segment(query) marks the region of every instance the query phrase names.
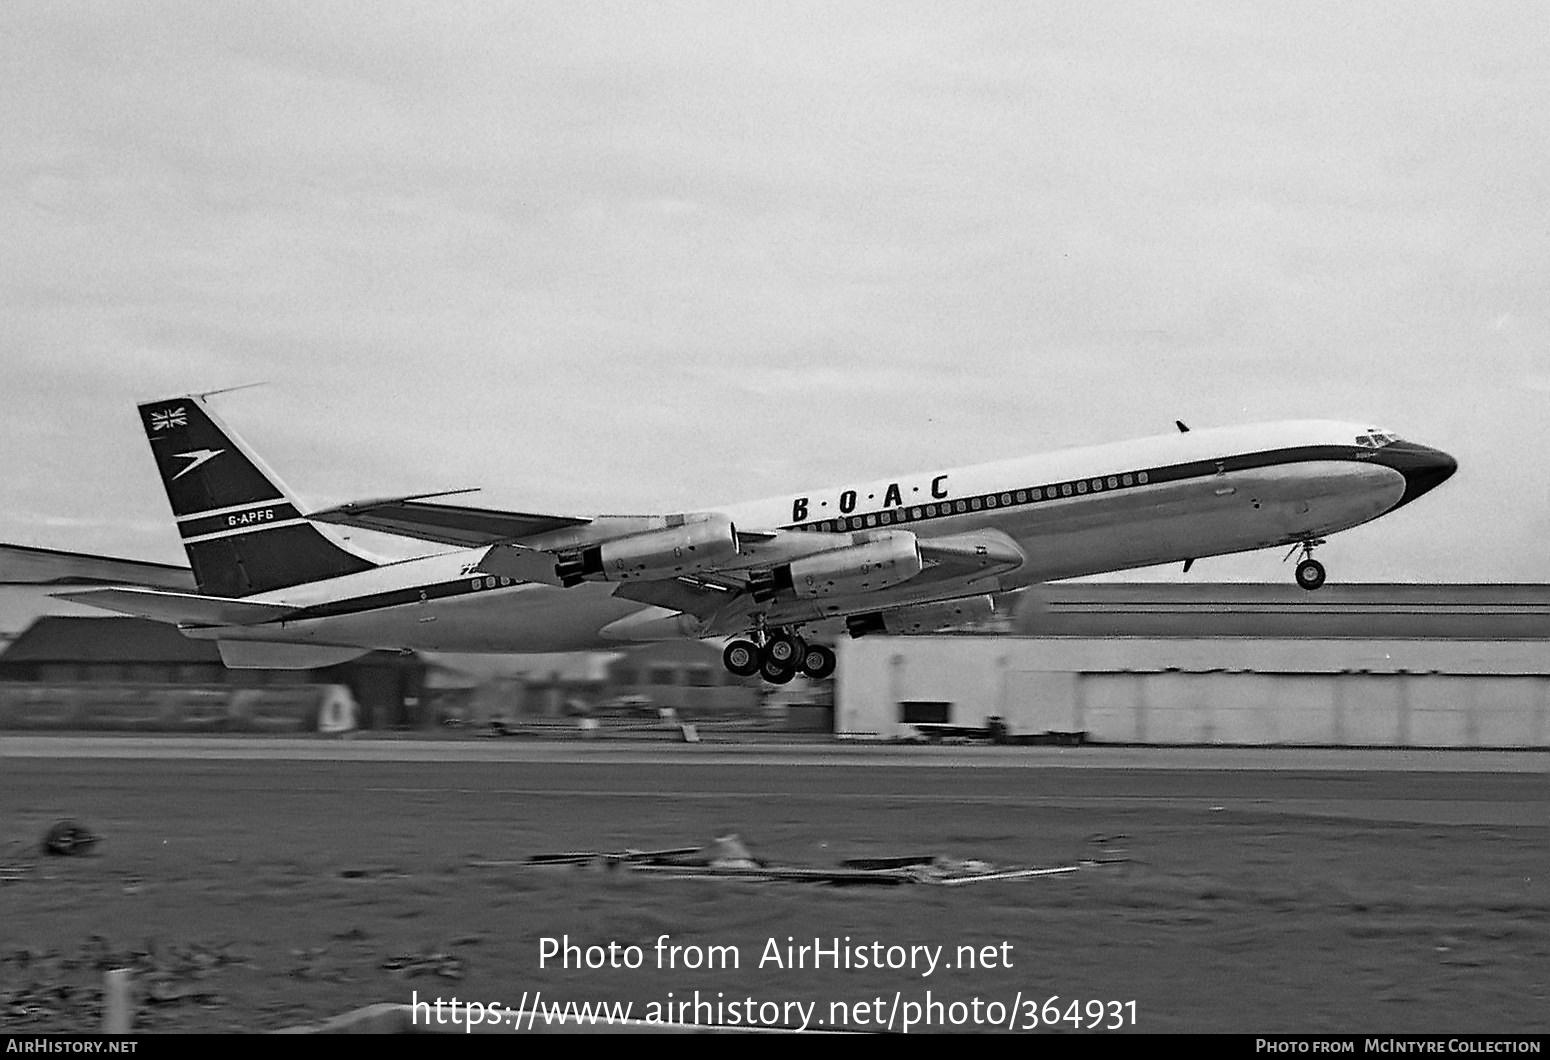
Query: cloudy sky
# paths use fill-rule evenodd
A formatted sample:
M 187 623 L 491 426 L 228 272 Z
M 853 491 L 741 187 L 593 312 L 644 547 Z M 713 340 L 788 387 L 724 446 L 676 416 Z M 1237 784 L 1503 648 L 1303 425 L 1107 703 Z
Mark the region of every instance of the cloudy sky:
M 1333 580 L 1544 581 L 1550 572 L 1550 63 L 1550 8 L 1541 3 L 1242 4 L 688 3 L 156 3 L 13 0 L 0 6 L 0 374 L 7 402 L 0 442 L 0 541 L 182 562 L 133 403 L 260 380 L 270 385 L 219 399 L 221 409 L 311 503 L 478 484 L 476 503 L 565 512 L 680 510 L 864 478 L 1164 432 L 1180 417 L 1196 427 L 1298 417 L 1368 420 L 1457 455 L 1462 470 L 1436 494 L 1321 549 Z M 1278 553 L 1200 561 L 1191 579 L 1290 579 Z

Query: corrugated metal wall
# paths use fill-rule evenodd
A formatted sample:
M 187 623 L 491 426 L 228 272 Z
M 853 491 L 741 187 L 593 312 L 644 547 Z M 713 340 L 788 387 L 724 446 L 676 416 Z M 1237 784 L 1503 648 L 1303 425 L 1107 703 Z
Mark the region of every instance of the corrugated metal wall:
M 1013 735 L 1084 731 L 1090 740 L 1122 743 L 1459 747 L 1550 747 L 1550 647 L 1541 642 L 1185 641 L 933 637 L 927 638 L 867 638 L 843 645 L 835 724 L 840 735 L 904 738 L 916 731 L 901 721 L 900 702 L 950 702 L 950 724 L 980 727 L 991 715 L 1003 717 Z

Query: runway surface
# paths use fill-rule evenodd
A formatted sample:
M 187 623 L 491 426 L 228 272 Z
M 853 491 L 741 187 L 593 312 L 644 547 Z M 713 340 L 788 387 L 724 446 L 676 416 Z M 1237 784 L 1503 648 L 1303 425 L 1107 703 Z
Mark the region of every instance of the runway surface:
M 318 795 L 363 791 L 384 794 L 497 795 L 538 799 L 671 799 L 720 801 L 774 797 L 858 805 L 881 802 L 1023 806 L 1205 805 L 1210 812 L 1243 809 L 1447 824 L 1543 824 L 1550 820 L 1550 753 L 1352 749 L 922 747 L 819 745 L 685 745 L 681 744 L 418 740 L 15 735 L 0 737 L 0 752 L 14 778 L 54 776 L 58 759 L 76 760 L 70 771 L 82 789 L 123 786 L 158 769 L 106 763 L 197 762 L 272 763 L 272 768 L 245 767 L 223 773 L 231 788 L 263 790 L 283 776 L 287 790 Z
M 1550 751 L 1353 748 L 1129 747 L 1088 746 L 1079 748 L 903 745 L 854 743 L 706 743 L 690 745 L 657 740 L 586 741 L 580 740 L 529 741 L 513 739 L 450 740 L 367 736 L 357 738 L 137 735 L 0 735 L 0 758 L 129 758 L 321 761 L 636 763 L 696 762 L 707 765 L 733 765 L 754 761 L 771 765 L 910 766 L 962 769 L 1120 768 L 1130 770 L 1372 771 L 1550 773 Z
M 96 857 L 49 860 L 6 890 L 9 946 L 68 957 L 104 943 L 123 952 L 170 946 L 243 954 L 243 961 L 209 973 L 223 1005 L 164 1004 L 146 1015 L 169 1029 L 267 1028 L 323 1018 L 365 1003 L 439 992 L 514 1001 L 531 985 L 557 998 L 647 1000 L 696 990 L 821 1001 L 870 997 L 1011 998 L 1022 993 L 1139 1001 L 1141 1030 L 1523 1030 L 1544 1027 L 1550 1008 L 1550 757 L 1536 753 L 1220 749 L 911 747 L 103 736 L 0 736 L 0 846 L 32 843 L 53 820 L 74 817 L 105 837 Z M 1010 865 L 1072 865 L 1098 851 L 1121 851 L 1130 861 L 1053 880 L 956 888 L 818 889 L 797 885 L 638 880 L 627 875 L 523 871 L 531 853 L 698 845 L 738 832 L 759 856 L 785 865 L 834 866 L 843 857 L 926 853 Z M 1016 966 L 926 979 L 910 973 L 782 972 L 753 966 L 767 939 L 851 936 L 903 944 L 1007 943 Z M 747 963 L 736 973 L 543 969 L 535 959 L 542 937 L 648 942 L 662 935 L 739 947 Z M 457 959 L 460 979 L 402 972 L 406 953 Z

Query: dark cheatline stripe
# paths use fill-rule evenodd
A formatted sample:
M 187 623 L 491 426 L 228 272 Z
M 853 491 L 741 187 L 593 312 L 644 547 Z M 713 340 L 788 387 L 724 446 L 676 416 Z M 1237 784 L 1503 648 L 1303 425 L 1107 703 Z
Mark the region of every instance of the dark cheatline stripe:
M 331 617 L 421 602 L 451 598 L 510 586 L 516 583 L 514 579 L 484 575 L 470 576 L 429 584 L 400 588 L 311 606 L 286 616 L 285 621 Z
M 187 520 L 179 523 L 179 533 L 185 539 L 212 533 L 262 528 L 263 524 L 297 518 L 301 515 L 294 506 L 280 498 L 274 500 L 258 503 L 238 511 Z
M 1234 472 L 1284 464 L 1319 461 L 1387 462 L 1380 458 L 1383 451 L 1349 445 L 1321 445 L 1283 448 L 1221 458 L 1158 466 L 1105 475 L 1027 485 L 983 494 L 877 509 L 788 525 L 785 530 L 841 532 L 901 525 L 917 525 L 939 519 L 991 510 L 1026 507 Z
M 837 523 L 837 531 L 868 528 L 867 517 L 874 519 L 870 526 L 918 525 L 938 519 L 984 511 L 1026 506 L 1097 495 L 1270 466 L 1315 461 L 1345 461 L 1391 465 L 1381 457 L 1384 451 L 1348 445 L 1324 445 L 1285 448 L 1223 458 L 1139 469 L 1128 472 L 1000 490 L 995 493 L 906 506 L 790 525 L 784 529 L 803 531 L 824 530 Z M 419 602 L 467 595 L 513 584 L 514 580 L 471 575 L 457 579 L 388 591 L 316 605 L 287 616 L 286 621 L 340 616 Z

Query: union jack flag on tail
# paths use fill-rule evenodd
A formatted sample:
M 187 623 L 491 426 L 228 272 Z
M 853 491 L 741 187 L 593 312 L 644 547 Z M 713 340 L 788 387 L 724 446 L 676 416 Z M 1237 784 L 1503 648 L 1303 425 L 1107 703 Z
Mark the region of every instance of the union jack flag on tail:
M 187 426 L 187 415 L 185 406 L 178 407 L 150 413 L 151 428 L 156 431 Z

